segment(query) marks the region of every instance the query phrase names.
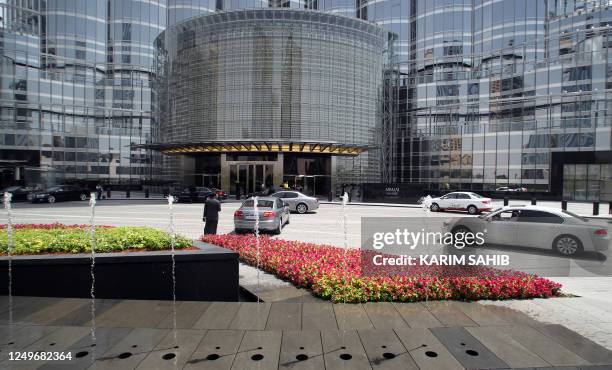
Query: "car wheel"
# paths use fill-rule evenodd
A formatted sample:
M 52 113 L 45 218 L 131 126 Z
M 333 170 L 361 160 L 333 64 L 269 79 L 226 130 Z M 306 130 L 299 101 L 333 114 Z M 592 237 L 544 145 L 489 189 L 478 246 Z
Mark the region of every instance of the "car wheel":
M 54 196 L 50 195 L 47 199 L 48 203 L 54 203 L 56 202 L 56 198 Z
M 570 256 L 575 254 L 582 250 L 582 245 L 579 239 L 574 236 L 570 235 L 559 235 L 553 243 L 553 249 L 563 255 Z
M 279 220 L 278 227 L 271 232 L 275 235 L 279 235 L 281 233 L 282 227 L 282 220 Z
M 440 211 L 440 207 L 439 206 L 437 203 L 432 203 L 430 207 L 430 209 L 432 212 L 436 212 Z
M 296 211 L 301 214 L 305 214 L 308 210 L 308 206 L 307 205 L 303 203 L 299 203 L 296 207 Z
M 85 194 L 80 194 L 79 198 L 82 202 L 83 201 L 87 200 L 87 195 Z
M 475 206 L 471 205 L 467 207 L 467 212 L 472 215 L 478 214 L 478 208 Z

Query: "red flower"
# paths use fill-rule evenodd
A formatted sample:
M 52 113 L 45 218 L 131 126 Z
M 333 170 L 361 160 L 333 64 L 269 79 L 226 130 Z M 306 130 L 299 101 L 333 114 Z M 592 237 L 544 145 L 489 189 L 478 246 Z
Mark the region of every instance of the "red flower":
M 300 287 L 311 288 L 316 295 L 336 302 L 395 301 L 411 301 L 443 299 L 469 300 L 486 299 L 542 298 L 560 295 L 561 285 L 544 278 L 511 270 L 502 270 L 480 266 L 419 266 L 383 268 L 369 265 L 363 261 L 371 261 L 371 252 L 357 249 L 344 249 L 332 246 L 270 238 L 266 236 L 259 236 L 259 267 Z M 256 238 L 251 235 L 224 234 L 226 235 L 203 235 L 202 240 L 238 252 L 240 259 L 249 265 L 257 266 Z

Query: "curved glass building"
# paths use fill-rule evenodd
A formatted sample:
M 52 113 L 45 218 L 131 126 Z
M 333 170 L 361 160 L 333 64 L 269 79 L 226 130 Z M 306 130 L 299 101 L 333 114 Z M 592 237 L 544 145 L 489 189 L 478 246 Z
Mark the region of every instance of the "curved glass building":
M 339 175 L 339 181 L 351 182 L 351 176 L 378 181 L 379 164 L 376 157 L 376 131 L 381 123 L 383 56 L 388 34 L 380 27 L 357 19 L 311 11 L 284 9 L 256 9 L 225 12 L 190 19 L 170 27 L 157 39 L 159 116 L 160 128 L 157 148 L 163 153 L 183 156 L 180 164 L 169 165 L 172 177 L 182 177 L 185 183 L 216 185 L 234 192 L 237 183 L 247 192 L 284 182 L 303 187 L 306 192 L 327 194 L 333 186 L 332 181 Z

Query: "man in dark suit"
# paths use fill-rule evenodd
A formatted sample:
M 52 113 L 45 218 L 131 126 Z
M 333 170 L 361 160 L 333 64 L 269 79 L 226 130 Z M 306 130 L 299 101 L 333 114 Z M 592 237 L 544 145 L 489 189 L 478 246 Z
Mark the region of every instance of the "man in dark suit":
M 218 201 L 216 193 L 211 194 L 205 202 L 203 217 L 203 221 L 205 222 L 204 234 L 216 234 L 219 216 L 221 209 L 221 203 Z

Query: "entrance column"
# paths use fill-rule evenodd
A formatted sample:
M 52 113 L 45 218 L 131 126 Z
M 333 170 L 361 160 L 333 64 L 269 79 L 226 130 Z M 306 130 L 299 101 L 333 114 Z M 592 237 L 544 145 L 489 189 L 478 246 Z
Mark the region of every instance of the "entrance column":
M 282 153 L 278 153 L 277 157 L 277 161 L 274 165 L 273 174 L 273 185 L 277 185 L 277 186 L 283 183 L 284 165 L 284 154 Z
M 230 170 L 229 166 L 227 162 L 227 155 L 224 153 L 222 153 L 220 159 L 221 176 L 220 183 L 221 188 L 229 194 L 230 190 Z

